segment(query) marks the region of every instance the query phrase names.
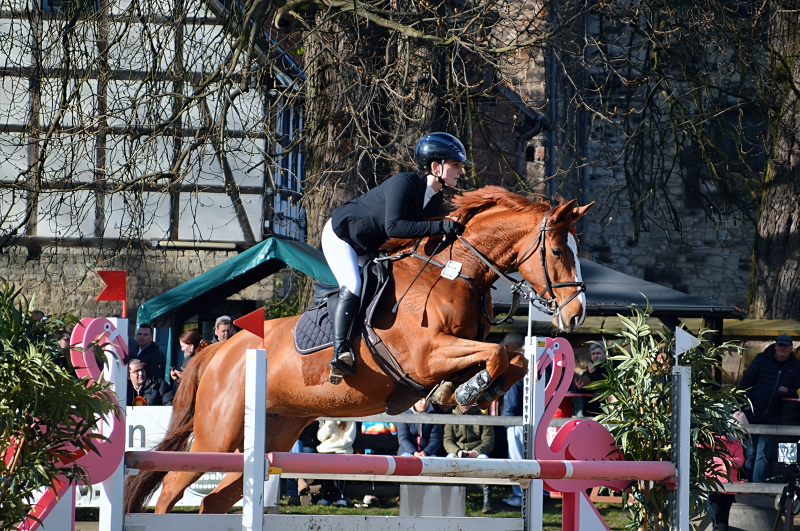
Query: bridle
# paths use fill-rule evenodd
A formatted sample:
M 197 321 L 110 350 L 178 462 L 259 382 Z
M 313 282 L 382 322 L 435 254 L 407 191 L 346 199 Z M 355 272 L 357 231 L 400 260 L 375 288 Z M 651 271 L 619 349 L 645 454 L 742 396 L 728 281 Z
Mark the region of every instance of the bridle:
M 549 273 L 547 265 L 545 232 L 555 230 L 547 225 L 547 217 L 543 216 L 537 237 L 516 262 L 517 269 L 539 250 L 545 285 L 544 289 L 540 293 L 524 279 L 518 281 L 502 272 L 462 236 L 458 236 L 459 240 L 478 258 L 494 272 L 501 279 L 510 285 L 512 293 L 512 304 L 506 318 L 495 323 L 491 322 L 492 326 L 511 321 L 511 317 L 515 314 L 523 297 L 535 305 L 539 310 L 548 315 L 555 316 L 575 298 L 586 291 L 584 282 L 552 282 Z M 564 287 L 576 287 L 575 291 L 564 303 L 559 304 L 553 290 Z
M 501 271 L 465 238 L 459 234 L 458 239 L 479 259 L 501 279 L 510 285 L 512 296 L 512 302 L 511 307 L 505 318 L 495 322 L 490 318 L 486 309 L 485 301 L 487 294 L 481 290 L 469 276 L 459 273 L 457 276 L 466 280 L 480 293 L 484 316 L 491 326 L 513 321 L 513 317 L 519 306 L 522 298 L 528 300 L 540 311 L 551 316 L 555 316 L 575 298 L 586 291 L 584 282 L 563 282 L 553 283 L 550 278 L 546 257 L 546 242 L 545 233 L 555 229 L 547 226 L 547 217 L 543 216 L 537 237 L 516 262 L 517 269 L 539 250 L 545 284 L 545 288 L 540 293 L 533 286 L 523 279 L 518 281 Z M 421 271 L 429 264 L 441 268 L 446 267 L 431 258 L 438 252 L 438 246 L 432 255 L 428 257 L 422 255 L 417 252 L 417 248 L 422 240 L 418 238 L 412 250 L 376 259 L 376 261 L 387 260 L 397 260 L 412 256 L 426 262 Z M 563 304 L 559 304 L 553 290 L 561 287 L 576 287 L 575 291 Z M 393 313 L 399 304 L 398 300 Z

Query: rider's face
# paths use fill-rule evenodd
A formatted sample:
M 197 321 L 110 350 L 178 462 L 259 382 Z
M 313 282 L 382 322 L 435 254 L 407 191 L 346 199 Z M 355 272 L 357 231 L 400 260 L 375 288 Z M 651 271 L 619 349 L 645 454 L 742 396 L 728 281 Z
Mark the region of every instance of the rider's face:
M 453 160 L 448 160 L 442 165 L 435 162 L 432 163 L 431 168 L 435 176 L 440 176 L 447 186 L 454 187 L 458 184 L 458 179 L 464 175 L 464 170 L 461 163 Z

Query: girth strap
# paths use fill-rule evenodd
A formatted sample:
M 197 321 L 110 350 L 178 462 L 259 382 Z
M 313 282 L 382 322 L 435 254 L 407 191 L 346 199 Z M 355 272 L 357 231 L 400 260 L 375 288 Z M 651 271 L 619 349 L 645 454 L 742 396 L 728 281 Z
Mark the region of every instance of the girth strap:
M 388 279 L 384 279 L 377 294 L 367 309 L 362 334 L 364 342 L 380 369 L 396 384 L 392 395 L 387 402 L 386 412 L 391 415 L 396 415 L 404 412 L 419 399 L 427 397 L 431 392 L 432 388 L 427 388 L 416 382 L 405 372 L 374 330 L 371 323 L 376 308 L 388 283 Z

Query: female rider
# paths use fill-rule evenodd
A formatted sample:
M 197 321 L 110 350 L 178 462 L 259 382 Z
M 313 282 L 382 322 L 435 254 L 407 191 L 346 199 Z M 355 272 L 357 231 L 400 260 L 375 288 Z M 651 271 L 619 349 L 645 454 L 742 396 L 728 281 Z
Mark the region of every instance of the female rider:
M 437 132 L 425 135 L 417 143 L 415 149 L 415 163 L 419 169 L 418 173 L 402 173 L 394 175 L 373 189 L 334 210 L 331 219 L 325 224 L 321 238 L 322 250 L 340 288 L 338 302 L 331 317 L 334 339 L 334 353 L 330 368 L 329 381 L 335 385 L 340 384 L 344 375 L 354 375 L 355 357 L 348 342 L 354 318 L 359 312 L 361 284 L 358 258 L 377 254 L 380 247 L 390 238 L 419 238 L 427 236 L 445 235 L 450 239 L 462 233 L 465 228 L 452 218 L 434 221 L 422 221 L 440 214 L 443 199 L 442 188 L 455 186 L 463 173 L 463 164 L 470 165 L 461 142 L 450 134 Z

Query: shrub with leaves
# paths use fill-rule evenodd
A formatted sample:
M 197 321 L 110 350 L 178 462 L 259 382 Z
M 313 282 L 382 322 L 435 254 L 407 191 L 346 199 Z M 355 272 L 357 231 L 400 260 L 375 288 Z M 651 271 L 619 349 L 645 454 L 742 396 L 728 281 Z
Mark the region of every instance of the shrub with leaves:
M 62 474 L 71 480 L 85 477 L 85 473 L 71 456 L 97 450 L 92 442 L 103 438 L 94 432 L 99 416 L 113 411 L 115 407 L 106 382 L 96 381 L 90 384 L 86 379 L 79 379 L 64 361 L 65 355 L 58 343 L 61 331 L 78 322 L 71 316 L 50 317 L 36 321 L 32 318 L 33 306 L 10 284 L 0 278 L 0 531 L 15 529 L 32 508 L 34 491 L 43 486 L 52 487 L 55 478 Z
M 672 418 L 671 414 L 672 368 L 675 363 L 671 348 L 674 330 L 653 331 L 647 324 L 649 308 L 645 311 L 637 310 L 631 318 L 620 317 L 625 327 L 608 349 L 608 358 L 604 361 L 607 371 L 606 378 L 586 387 L 596 391 L 596 399 L 605 402 L 598 420 L 607 424 L 628 461 L 667 461 L 671 459 Z M 733 466 L 725 452 L 723 441 L 730 437 L 741 442 L 747 437 L 744 429 L 732 416 L 747 401 L 743 391 L 717 384 L 714 379 L 714 371 L 721 371 L 722 356 L 739 347 L 727 343 L 714 348 L 703 336 L 708 330 L 700 330 L 701 345 L 679 356 L 679 364 L 692 366 L 691 396 L 691 514 L 694 519 L 709 512 L 708 494 L 720 490 L 719 475 L 729 478 Z M 637 482 L 627 498 L 633 497 L 634 504 L 628 508 L 632 521 L 628 529 L 655 530 L 669 530 L 669 504 L 670 492 L 664 484 Z M 723 473 L 714 462 L 714 457 L 722 459 L 725 469 Z

